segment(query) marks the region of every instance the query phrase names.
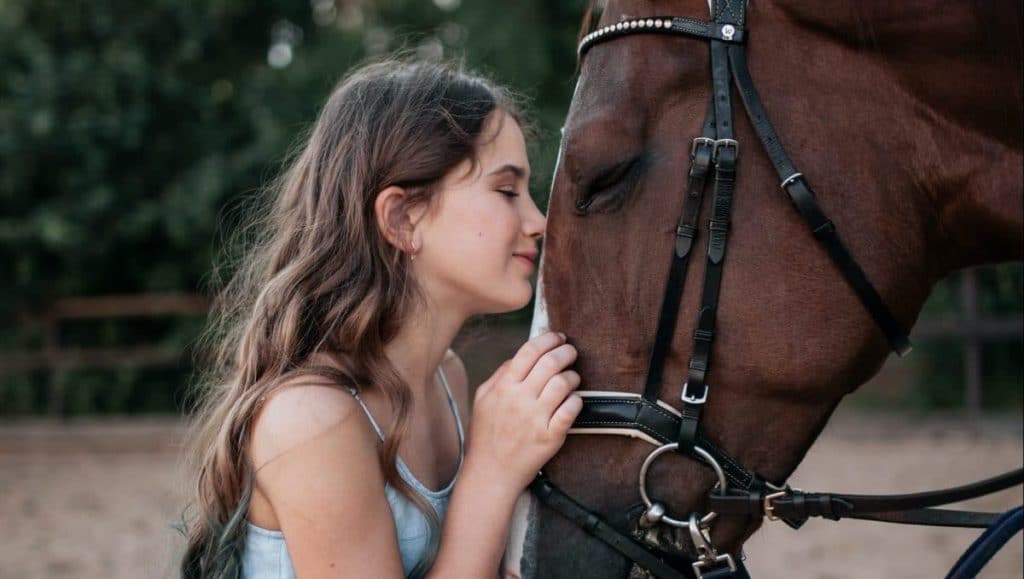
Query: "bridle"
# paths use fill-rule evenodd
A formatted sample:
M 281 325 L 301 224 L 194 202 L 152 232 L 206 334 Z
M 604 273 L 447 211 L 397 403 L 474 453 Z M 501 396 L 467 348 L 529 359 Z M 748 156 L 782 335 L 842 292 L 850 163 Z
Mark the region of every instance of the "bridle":
M 540 473 L 529 487 L 539 500 L 634 562 L 643 570 L 661 578 L 706 577 L 749 577 L 742 563 L 728 553 L 719 553 L 710 540 L 710 525 L 720 516 L 741 516 L 753 520 L 782 520 L 797 529 L 810 517 L 853 518 L 912 524 L 989 528 L 950 572 L 950 577 L 970 577 L 1021 527 L 1024 515 L 1021 507 L 1004 514 L 939 509 L 935 507 L 996 492 L 1024 482 L 1024 468 L 956 488 L 912 494 L 876 496 L 802 492 L 783 483 L 774 483 L 741 465 L 705 436 L 700 427 L 703 410 L 712 388 L 708 378 L 740 146 L 733 133 L 732 80 L 786 195 L 900 357 L 912 349 L 906 333 L 843 243 L 832 221 L 822 211 L 809 184 L 787 155 L 763 107 L 746 64 L 746 0 L 709 0 L 712 21 L 670 16 L 627 19 L 591 32 L 581 40 L 578 50 L 580 61 L 594 45 L 632 34 L 664 34 L 699 38 L 710 42 L 712 94 L 701 133 L 692 143 L 685 201 L 675 233 L 673 254 L 642 394 L 615 392 L 579 391 L 584 403 L 571 434 L 626 434 L 656 445 L 640 469 L 639 489 L 644 508 L 632 533 L 625 533 L 575 501 Z M 698 232 L 698 219 L 705 185 L 713 174 L 712 211 L 701 302 L 693 339 L 693 349 L 681 395 L 682 411 L 658 399 L 664 364 L 672 342 L 691 251 Z M 673 452 L 695 458 L 714 470 L 717 482 L 707 495 L 709 512 L 675 519 L 647 492 L 647 472 L 657 457 Z M 685 557 L 662 548 L 652 537 L 661 524 L 687 531 L 691 544 Z

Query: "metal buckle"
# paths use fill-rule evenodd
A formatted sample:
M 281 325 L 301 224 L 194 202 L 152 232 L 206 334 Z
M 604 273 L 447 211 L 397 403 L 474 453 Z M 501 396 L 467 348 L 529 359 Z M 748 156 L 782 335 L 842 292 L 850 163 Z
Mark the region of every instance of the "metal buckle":
M 704 383 L 704 389 L 700 396 L 694 396 L 688 393 L 688 381 L 684 383 L 684 385 L 681 394 L 681 401 L 691 404 L 705 404 L 709 390 L 709 385 Z
M 780 517 L 774 515 L 774 507 L 772 503 L 775 499 L 784 497 L 788 495 L 788 490 L 783 490 L 766 495 L 763 500 L 763 510 L 765 518 L 771 521 L 775 521 L 780 520 Z
M 707 137 L 695 137 L 691 146 L 691 157 L 695 156 L 696 149 L 699 145 L 703 144 L 711 147 L 714 155 L 715 140 Z
M 730 146 L 736 148 L 736 157 L 739 158 L 739 144 L 737 140 L 731 139 L 718 139 L 714 141 L 713 158 L 717 159 L 718 153 L 718 148 L 725 146 Z

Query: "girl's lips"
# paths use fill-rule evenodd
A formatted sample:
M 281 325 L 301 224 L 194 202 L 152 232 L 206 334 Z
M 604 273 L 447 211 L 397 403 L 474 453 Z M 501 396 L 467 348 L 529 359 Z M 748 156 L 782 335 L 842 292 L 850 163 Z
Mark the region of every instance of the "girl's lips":
M 535 267 L 535 262 L 531 259 L 525 256 L 521 255 L 515 255 L 515 258 L 528 265 L 531 269 Z

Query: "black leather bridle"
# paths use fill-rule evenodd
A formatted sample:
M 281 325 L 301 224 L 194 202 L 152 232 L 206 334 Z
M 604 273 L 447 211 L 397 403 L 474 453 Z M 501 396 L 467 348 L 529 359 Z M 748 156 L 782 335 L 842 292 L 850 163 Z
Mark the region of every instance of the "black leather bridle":
M 915 494 L 878 496 L 809 493 L 770 481 L 741 465 L 705 436 L 700 427 L 703 409 L 711 390 L 708 376 L 740 145 L 734 138 L 731 82 L 735 84 L 750 119 L 789 199 L 886 337 L 893 350 L 902 357 L 912 349 L 906 333 L 844 245 L 833 223 L 826 217 L 807 181 L 788 157 L 768 119 L 747 68 L 745 50 L 746 0 L 711 0 L 712 22 L 669 16 L 628 19 L 599 29 L 582 38 L 578 50 L 580 60 L 594 45 L 631 34 L 672 34 L 710 41 L 712 96 L 701 135 L 693 140 L 685 201 L 677 226 L 670 269 L 642 394 L 582 391 L 584 405 L 571 433 L 627 433 L 659 446 L 646 458 L 640 473 L 640 494 L 646 508 L 632 534 L 621 531 L 575 501 L 540 474 L 529 487 L 537 498 L 657 577 L 749 577 L 742 562 L 713 548 L 708 528 L 717 516 L 743 516 L 752 521 L 780 519 L 797 529 L 810 517 L 866 519 L 902 523 L 983 528 L 994 524 L 1001 514 L 938 509 L 934 507 L 988 494 L 1024 483 L 1024 468 L 961 487 Z M 691 251 L 697 234 L 701 201 L 708 177 L 713 175 L 713 194 L 705 275 L 687 379 L 682 388 L 682 412 L 658 399 L 665 359 L 672 342 Z M 670 518 L 663 505 L 648 498 L 645 475 L 652 461 L 671 450 L 698 459 L 714 470 L 719 482 L 708 492 L 708 514 L 679 519 Z M 644 538 L 643 530 L 665 524 L 689 531 L 694 557 L 680 565 L 679 555 L 654 550 Z

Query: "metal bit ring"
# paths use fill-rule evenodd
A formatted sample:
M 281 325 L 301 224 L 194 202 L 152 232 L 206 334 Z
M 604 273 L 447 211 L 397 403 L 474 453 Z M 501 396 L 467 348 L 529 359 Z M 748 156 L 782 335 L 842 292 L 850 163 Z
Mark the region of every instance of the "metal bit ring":
M 646 481 L 648 470 L 655 459 L 667 452 L 678 449 L 678 443 L 670 443 L 657 448 L 648 455 L 641 466 L 639 477 L 639 488 L 641 497 L 647 509 L 651 509 L 654 504 L 646 491 Z M 723 470 L 714 458 L 705 450 L 698 446 L 693 446 L 694 453 L 714 471 L 718 479 L 717 487 L 723 494 L 727 488 L 727 481 Z M 688 529 L 690 525 L 689 520 L 679 520 L 664 514 L 660 516 L 660 521 L 678 528 Z M 718 516 L 712 511 L 701 517 L 700 524 L 705 525 Z

